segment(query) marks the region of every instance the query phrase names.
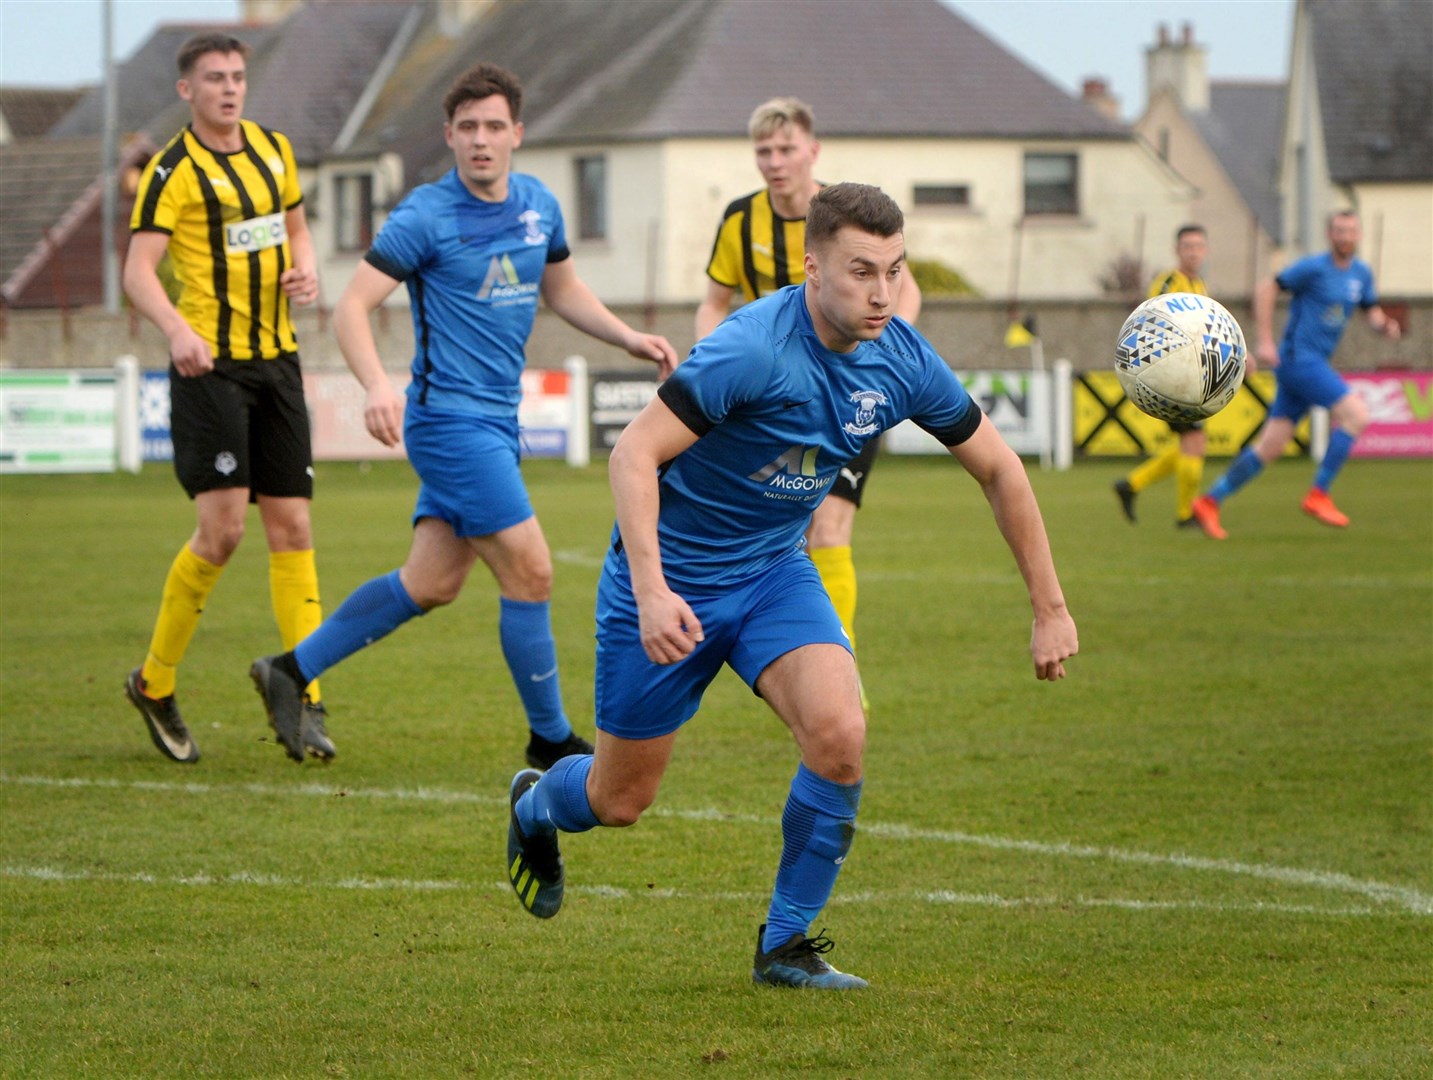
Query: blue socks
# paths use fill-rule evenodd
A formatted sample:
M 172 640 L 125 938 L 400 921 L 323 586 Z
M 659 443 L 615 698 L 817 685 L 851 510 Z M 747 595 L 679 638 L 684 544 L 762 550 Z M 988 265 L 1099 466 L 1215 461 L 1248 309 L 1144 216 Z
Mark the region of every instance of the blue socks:
M 525 602 L 502 598 L 499 628 L 502 650 L 526 712 L 529 726 L 538 735 L 552 742 L 563 742 L 572 732 L 561 702 L 557 658 L 548 602 Z
M 1330 435 L 1325 453 L 1315 477 L 1313 486 L 1326 493 L 1344 464 L 1355 442 L 1355 437 L 1342 428 L 1336 428 Z
M 572 755 L 561 759 L 546 772 L 536 785 L 518 799 L 516 806 L 518 822 L 524 834 L 550 833 L 556 829 L 573 833 L 588 831 L 600 824 L 586 795 L 586 783 L 593 761 L 592 755 Z
M 354 590 L 331 615 L 292 651 L 303 676 L 310 681 L 348 656 L 385 636 L 410 619 L 425 613 L 411 598 L 401 583 L 398 569 L 389 574 L 373 579 Z
M 806 937 L 811 923 L 824 908 L 854 836 L 856 814 L 863 784 L 844 785 L 822 778 L 801 764 L 794 778 L 782 817 L 783 849 L 762 943 L 764 953 L 786 943 L 795 933 Z
M 1260 473 L 1265 466 L 1252 449 L 1244 448 L 1231 465 L 1211 488 L 1208 494 L 1217 502 L 1221 503 Z

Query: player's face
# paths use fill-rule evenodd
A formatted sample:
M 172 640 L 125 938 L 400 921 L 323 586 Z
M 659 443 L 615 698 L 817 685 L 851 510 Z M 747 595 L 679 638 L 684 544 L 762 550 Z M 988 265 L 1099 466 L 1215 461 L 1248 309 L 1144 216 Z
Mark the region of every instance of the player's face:
M 811 187 L 814 166 L 819 150 L 819 143 L 811 134 L 798 127 L 788 124 L 779 128 L 772 134 L 755 142 L 755 150 L 757 165 L 769 189 L 776 196 L 800 196 Z
M 521 145 L 523 124 L 513 121 L 508 101 L 502 94 L 494 94 L 482 99 L 466 101 L 458 107 L 444 128 L 447 144 L 453 151 L 459 176 L 466 187 L 481 200 L 496 202 L 506 198 L 513 151 Z
M 1179 238 L 1176 247 L 1176 254 L 1180 269 L 1187 276 L 1197 276 L 1207 258 L 1208 248 L 1207 239 L 1203 233 L 1191 232 Z
M 850 225 L 844 226 L 815 253 L 808 248 L 805 264 L 813 324 L 823 344 L 837 352 L 849 352 L 860 342 L 878 338 L 888 324 L 900 292 L 905 266 L 904 235 L 881 237 Z
M 198 57 L 188 77 L 178 81 L 177 88 L 180 96 L 190 104 L 192 119 L 198 129 L 231 131 L 241 119 L 247 88 L 245 59 L 238 53 L 209 52 Z
M 1329 225 L 1328 234 L 1331 250 L 1338 259 L 1350 259 L 1356 252 L 1361 239 L 1361 223 L 1355 215 L 1340 215 L 1332 219 Z

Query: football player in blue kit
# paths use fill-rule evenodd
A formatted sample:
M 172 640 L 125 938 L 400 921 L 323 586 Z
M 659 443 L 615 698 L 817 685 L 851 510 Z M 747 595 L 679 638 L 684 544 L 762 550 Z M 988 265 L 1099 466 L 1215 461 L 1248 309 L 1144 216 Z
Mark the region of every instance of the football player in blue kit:
M 831 939 L 808 931 L 829 898 L 853 838 L 862 785 L 865 721 L 851 646 L 802 542 L 811 514 L 844 464 L 883 431 L 909 417 L 941 441 L 980 484 L 1026 584 L 1034 615 L 1031 649 L 1037 679 L 1059 679 L 1078 647 L 1037 505 L 1023 466 L 945 363 L 915 329 L 892 314 L 904 268 L 903 214 L 893 200 L 873 186 L 844 183 L 825 188 L 812 199 L 806 226 L 805 281 L 743 306 L 702 341 L 622 434 L 608 465 L 617 519 L 598 590 L 595 695 L 598 731 L 595 754 L 569 756 L 545 773 L 521 770 L 510 785 L 509 877 L 524 909 L 543 919 L 558 913 L 565 879 L 556 833 L 633 824 L 654 800 L 676 737 L 723 664 L 731 666 L 790 728 L 801 754 L 782 819 L 783 846 L 766 923 L 758 933 L 752 977 L 757 983 L 831 989 L 862 988 L 867 983 L 826 963 Z
M 1220 521 L 1220 505 L 1283 453 L 1299 423 L 1314 405 L 1328 408 L 1333 426 L 1325 453 L 1301 510 L 1324 524 L 1345 528 L 1350 520 L 1332 501 L 1328 491 L 1368 421 L 1368 407 L 1331 366 L 1331 359 L 1353 310 L 1362 310 L 1370 327 L 1393 341 L 1399 340 L 1401 326 L 1379 307 L 1372 269 L 1356 255 L 1361 236 L 1360 220 L 1352 210 L 1332 213 L 1328 223 L 1329 250 L 1297 261 L 1255 288 L 1256 343 L 1251 359 L 1275 371 L 1277 390 L 1269 415 L 1254 444 L 1245 447 L 1207 493 L 1193 502 L 1193 515 L 1210 538 L 1223 540 L 1227 535 Z M 1276 349 L 1271 328 L 1275 304 L 1280 289 L 1292 293 L 1288 319 L 1280 346 Z
M 633 330 L 600 302 L 574 270 L 558 201 L 539 180 L 512 170 L 512 153 L 522 144 L 521 87 L 515 75 L 493 64 L 479 64 L 457 79 L 445 99 L 445 137 L 456 164 L 442 179 L 415 189 L 394 209 L 334 310 L 336 334 L 347 363 L 366 390 L 365 425 L 387 447 L 402 441 L 422 482 L 413 516 L 413 539 L 403 567 L 365 583 L 292 651 L 256 661 L 250 670 L 273 726 L 291 757 L 302 761 L 304 736 L 299 694 L 309 680 L 412 618 L 456 599 L 475 562 L 481 558 L 495 577 L 500 595 L 499 637 L 531 729 L 525 759 L 543 769 L 573 752 L 590 752 L 592 746 L 573 732 L 562 706 L 549 606 L 552 578 L 551 554 L 521 478 L 518 412 L 525 348 L 540 298 L 570 325 L 657 366 L 661 378 L 673 371 L 678 358 L 665 338 Z M 394 393 L 377 351 L 368 317 L 403 282 L 409 290 L 416 345 L 406 403 Z

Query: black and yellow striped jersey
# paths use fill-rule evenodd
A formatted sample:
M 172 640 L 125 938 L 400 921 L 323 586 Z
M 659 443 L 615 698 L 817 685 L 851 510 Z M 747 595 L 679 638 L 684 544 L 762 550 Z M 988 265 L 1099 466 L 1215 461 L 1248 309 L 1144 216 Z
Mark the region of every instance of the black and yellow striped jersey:
M 176 306 L 184 319 L 210 346 L 217 359 L 269 359 L 298 351 L 289 304 L 278 280 L 293 263 L 286 230 L 286 213 L 302 202 L 297 165 L 288 139 L 249 120 L 240 120 L 245 146 L 232 154 L 210 150 L 187 127 L 149 162 L 141 175 L 130 230 L 169 234 L 168 253 L 183 291 Z
M 786 286 L 804 282 L 804 246 L 805 218 L 787 219 L 775 214 L 768 190 L 764 188 L 732 202 L 725 210 L 706 273 L 714 282 L 740 291 L 747 302 Z
M 1150 286 L 1148 298 L 1168 293 L 1192 293 L 1200 295 L 1208 295 L 1203 279 L 1199 277 L 1190 277 L 1177 267 L 1156 277 Z

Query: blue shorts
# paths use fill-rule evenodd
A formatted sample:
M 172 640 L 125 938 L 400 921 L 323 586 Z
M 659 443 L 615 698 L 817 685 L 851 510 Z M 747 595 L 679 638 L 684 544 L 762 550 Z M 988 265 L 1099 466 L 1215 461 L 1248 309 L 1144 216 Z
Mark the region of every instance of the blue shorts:
M 1297 423 L 1315 406 L 1330 408 L 1350 392 L 1348 385 L 1328 363 L 1306 361 L 1298 364 L 1283 363 L 1274 370 L 1277 392 L 1269 413 L 1270 417 L 1282 417 Z
M 535 516 L 521 476 L 518 426 L 515 419 L 509 420 L 435 411 L 424 408 L 410 399 L 405 406 L 404 440 L 408 458 L 422 482 L 412 519 L 414 524 L 428 516 L 449 523 L 458 537 L 488 536 Z
M 650 662 L 641 645 L 636 607 L 625 557 L 609 552 L 599 584 L 596 608 L 597 638 L 595 686 L 596 727 L 624 739 L 652 739 L 675 731 L 696 713 L 705 690 L 726 662 L 754 691 L 757 678 L 775 660 L 794 649 L 819 642 L 851 647 L 813 563 L 803 551 L 794 551 L 757 578 L 718 595 L 697 595 L 679 588 L 675 590 L 688 603 L 702 624 L 704 639 L 687 658 L 667 666 Z

